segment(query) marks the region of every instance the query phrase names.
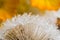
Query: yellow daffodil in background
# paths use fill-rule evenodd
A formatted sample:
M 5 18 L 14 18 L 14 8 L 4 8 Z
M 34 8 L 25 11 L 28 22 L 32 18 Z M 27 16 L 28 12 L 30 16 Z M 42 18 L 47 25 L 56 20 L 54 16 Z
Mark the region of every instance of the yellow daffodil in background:
M 3 22 L 7 20 L 5 19 L 8 19 L 12 17 L 11 14 L 10 16 L 8 12 L 4 10 L 0 10 L 0 22 L 2 22 L 3 20 Z
M 41 10 L 55 10 L 59 9 L 60 5 L 60 0 L 31 0 L 31 4 L 32 6 L 40 9 Z
M 0 23 L 6 21 L 6 20 L 11 18 L 17 14 L 17 8 L 19 4 L 19 0 L 1 0 L 0 3 L 1 1 L 0 6 L 1 6 L 0 9 Z

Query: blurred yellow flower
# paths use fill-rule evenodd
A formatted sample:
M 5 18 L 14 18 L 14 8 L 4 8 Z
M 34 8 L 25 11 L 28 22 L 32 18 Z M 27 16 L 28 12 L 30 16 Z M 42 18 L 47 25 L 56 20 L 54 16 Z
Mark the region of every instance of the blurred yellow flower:
M 40 9 L 41 10 L 57 10 L 60 6 L 60 0 L 31 0 L 31 4 L 32 6 Z
M 3 22 L 7 20 L 5 19 L 9 19 L 13 16 L 9 15 L 9 13 L 4 10 L 0 10 L 0 19 L 1 21 L 0 22 Z
M 1 3 L 2 1 L 2 4 L 0 3 L 2 7 L 0 9 L 0 23 L 6 21 L 6 20 L 11 18 L 16 15 L 14 14 L 17 14 L 17 8 L 19 4 L 19 0 L 0 0 Z

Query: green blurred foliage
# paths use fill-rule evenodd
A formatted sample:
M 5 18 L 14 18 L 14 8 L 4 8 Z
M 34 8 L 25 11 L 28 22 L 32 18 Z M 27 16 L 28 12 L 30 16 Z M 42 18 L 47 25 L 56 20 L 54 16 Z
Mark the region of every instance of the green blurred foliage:
M 29 6 L 26 0 L 20 0 L 20 3 L 18 9 L 18 13 L 23 14 L 25 12 L 29 12 L 30 6 L 30 4 Z
M 28 5 L 28 2 L 31 2 L 29 0 L 27 3 L 27 0 L 20 0 L 20 4 L 18 8 L 18 12 L 19 14 L 23 14 L 25 12 L 30 13 L 28 12 L 32 12 L 32 14 L 37 14 L 37 12 L 40 12 L 35 8 L 33 8 L 30 4 L 30 3 Z

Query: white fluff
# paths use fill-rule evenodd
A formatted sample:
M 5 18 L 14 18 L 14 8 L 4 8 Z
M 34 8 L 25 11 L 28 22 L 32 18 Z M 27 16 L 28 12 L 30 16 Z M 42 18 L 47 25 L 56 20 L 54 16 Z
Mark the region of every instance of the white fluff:
M 25 14 L 21 16 L 21 15 L 16 16 L 11 19 L 13 20 L 7 20 L 4 24 L 3 22 L 3 27 L 0 31 L 0 38 L 4 39 L 4 37 L 3 37 L 5 32 L 9 29 L 13 28 L 18 25 L 22 25 L 24 27 L 26 34 L 30 33 L 32 34 L 30 34 L 32 38 L 36 38 L 33 40 L 49 40 L 47 39 L 54 40 L 60 40 L 60 35 L 58 29 L 57 31 L 57 27 L 55 23 L 56 23 L 56 15 L 55 17 L 54 12 L 46 12 L 46 15 L 45 16 L 35 15 L 29 15 L 25 13 Z

